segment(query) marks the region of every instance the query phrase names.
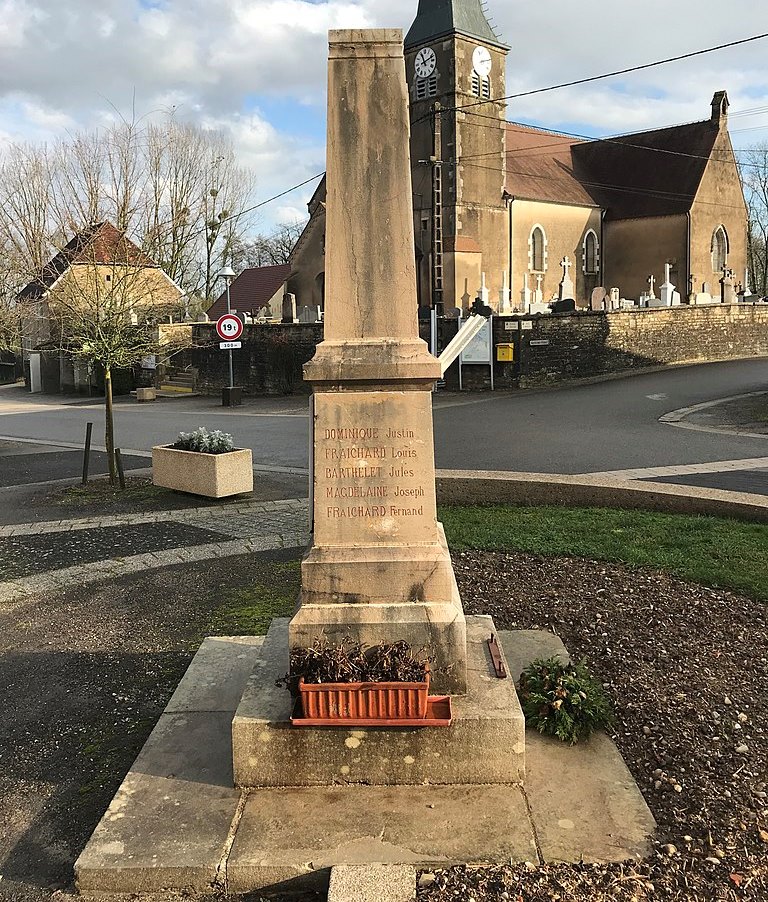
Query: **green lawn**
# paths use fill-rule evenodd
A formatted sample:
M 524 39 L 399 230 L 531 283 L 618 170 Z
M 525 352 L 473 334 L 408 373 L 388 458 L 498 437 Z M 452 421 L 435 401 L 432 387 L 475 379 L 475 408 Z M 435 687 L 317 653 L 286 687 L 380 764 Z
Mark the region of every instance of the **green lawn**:
M 546 555 L 559 555 L 618 561 L 631 565 L 659 569 L 706 585 L 732 588 L 768 601 L 768 525 L 709 517 L 696 517 L 648 512 L 601 509 L 573 509 L 557 507 L 469 507 L 447 506 L 441 508 L 440 515 L 445 527 L 449 545 L 453 549 L 517 550 Z

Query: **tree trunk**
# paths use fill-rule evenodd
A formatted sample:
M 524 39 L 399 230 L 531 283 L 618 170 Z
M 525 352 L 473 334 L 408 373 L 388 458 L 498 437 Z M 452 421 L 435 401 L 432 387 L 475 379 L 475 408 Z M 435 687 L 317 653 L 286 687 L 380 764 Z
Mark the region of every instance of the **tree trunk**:
M 114 486 L 117 482 L 117 473 L 114 449 L 114 435 L 113 402 L 111 372 L 110 367 L 105 367 L 105 443 L 108 460 L 110 483 Z

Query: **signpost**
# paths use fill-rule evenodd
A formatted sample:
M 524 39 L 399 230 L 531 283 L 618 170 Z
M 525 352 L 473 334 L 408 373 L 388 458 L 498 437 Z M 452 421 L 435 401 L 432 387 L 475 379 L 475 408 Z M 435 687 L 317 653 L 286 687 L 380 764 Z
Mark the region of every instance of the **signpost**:
M 220 349 L 228 351 L 229 361 L 229 387 L 224 394 L 225 406 L 232 406 L 236 401 L 233 390 L 234 382 L 232 350 L 242 348 L 242 343 L 238 340 L 243 332 L 243 323 L 240 318 L 231 312 L 227 312 L 219 318 L 216 324 L 216 332 L 221 340 Z M 229 284 L 226 289 L 229 291 Z

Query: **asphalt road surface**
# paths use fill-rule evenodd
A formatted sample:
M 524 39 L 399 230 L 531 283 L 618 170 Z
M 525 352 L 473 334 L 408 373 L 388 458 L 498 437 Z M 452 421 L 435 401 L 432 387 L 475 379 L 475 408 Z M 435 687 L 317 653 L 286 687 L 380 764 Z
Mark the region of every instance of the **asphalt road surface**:
M 508 393 L 456 394 L 438 393 L 434 396 L 436 461 L 439 468 L 519 471 L 572 474 L 667 466 L 672 467 L 720 461 L 768 458 L 768 439 L 677 428 L 657 422 L 662 414 L 703 402 L 768 389 L 768 358 L 678 368 L 599 383 L 544 391 Z M 124 451 L 149 451 L 153 444 L 171 443 L 179 433 L 203 425 L 232 433 L 239 446 L 253 448 L 254 465 L 279 468 L 307 468 L 308 422 L 306 397 L 249 399 L 241 408 L 224 409 L 217 398 L 197 398 L 140 404 L 131 398 L 120 399 L 115 407 L 117 443 Z M 32 396 L 18 386 L 0 388 L 0 436 L 82 444 L 86 421 L 94 421 L 94 447 L 103 444 L 103 410 L 99 402 L 64 403 L 55 396 Z

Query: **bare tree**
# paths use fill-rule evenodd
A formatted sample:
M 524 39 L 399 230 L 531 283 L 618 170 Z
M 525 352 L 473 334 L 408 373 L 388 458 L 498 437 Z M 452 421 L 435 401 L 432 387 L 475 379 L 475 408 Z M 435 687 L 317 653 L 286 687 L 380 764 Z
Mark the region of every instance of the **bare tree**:
M 748 260 L 752 290 L 762 296 L 768 295 L 768 142 L 747 151 L 742 162 L 742 175 L 749 214 L 749 235 Z
M 21 309 L 19 305 L 5 297 L 0 297 L 0 355 L 4 353 L 15 354 L 19 353 L 21 349 L 22 333 Z
M 304 223 L 289 223 L 280 225 L 275 231 L 267 235 L 259 235 L 251 240 L 237 240 L 232 243 L 231 263 L 237 271 L 247 268 L 284 264 L 289 262 L 291 254 L 304 228 Z
M 215 291 L 215 276 L 230 253 L 232 243 L 243 238 L 252 225 L 247 212 L 255 185 L 254 174 L 237 165 L 231 140 L 222 133 L 180 123 L 171 118 L 156 123 L 122 120 L 102 130 L 71 135 L 54 146 L 11 145 L 0 158 L 0 253 L 4 254 L 3 265 L 13 273 L 16 291 L 39 272 L 55 252 L 77 233 L 97 222 L 110 221 L 133 238 L 189 294 L 210 301 Z
M 122 234 L 111 249 L 110 258 L 105 260 L 103 246 L 90 248 L 80 253 L 79 258 L 55 284 L 45 297 L 51 342 L 60 352 L 85 362 L 92 368 L 98 366 L 103 369 L 105 385 L 105 438 L 111 482 L 116 479 L 112 378 L 115 369 L 135 367 L 147 356 L 170 350 L 158 325 L 170 317 L 178 316 L 183 309 L 183 300 L 177 288 Z M 174 341 L 178 344 L 184 339 L 176 331 Z

